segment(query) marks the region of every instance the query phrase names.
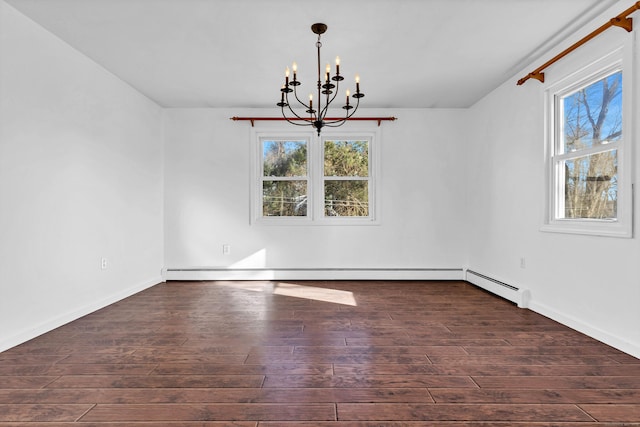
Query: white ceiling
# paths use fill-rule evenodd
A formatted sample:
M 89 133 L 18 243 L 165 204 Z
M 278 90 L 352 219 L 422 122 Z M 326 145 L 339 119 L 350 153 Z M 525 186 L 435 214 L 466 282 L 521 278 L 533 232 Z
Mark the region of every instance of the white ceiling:
M 360 106 L 381 108 L 424 107 L 469 107 L 529 62 L 618 0 L 183 0 L 6 0 L 14 7 L 161 105 L 167 107 L 274 107 L 279 98 L 285 67 L 297 60 L 304 93 L 310 93 L 316 79 L 316 37 L 310 30 L 311 23 L 322 22 L 330 27 L 322 37 L 323 64 L 341 56 L 341 72 L 349 83 L 356 72 L 361 75 L 361 89 L 366 95 Z

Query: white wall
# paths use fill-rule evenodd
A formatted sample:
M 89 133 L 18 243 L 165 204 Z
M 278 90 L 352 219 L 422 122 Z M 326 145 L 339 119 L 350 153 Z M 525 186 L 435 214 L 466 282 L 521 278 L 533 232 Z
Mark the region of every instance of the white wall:
M 530 290 L 531 299 L 529 305 L 532 309 L 633 354 L 640 357 L 640 243 L 637 237 L 631 239 L 550 233 L 541 231 L 545 206 L 545 168 L 544 91 L 551 80 L 557 79 L 617 45 L 628 35 L 622 29 L 613 28 L 546 70 L 547 84 L 531 80 L 519 87 L 514 82 L 543 62 L 532 64 L 471 108 L 470 118 L 468 190 L 470 235 L 469 242 L 469 268 L 509 284 Z M 638 128 L 638 103 L 640 87 L 636 87 L 636 104 L 633 118 L 635 125 L 634 135 L 627 136 L 632 140 L 634 169 L 640 165 L 640 152 L 637 148 Z M 619 4 L 599 18 L 594 28 L 622 11 Z M 640 49 L 635 45 L 636 69 Z M 520 257 L 525 257 L 526 267 L 520 268 Z M 636 217 L 640 206 L 636 197 L 635 207 Z M 635 86 L 640 84 L 635 74 Z M 564 43 L 573 43 L 577 38 Z
M 465 260 L 463 225 L 466 213 L 464 196 L 465 172 L 463 165 L 466 142 L 460 124 L 467 113 L 463 110 L 425 110 L 363 111 L 362 115 L 398 116 L 397 122 L 383 122 L 381 129 L 381 174 L 379 182 L 381 224 L 372 226 L 281 226 L 250 224 L 250 180 L 251 126 L 249 122 L 232 122 L 230 116 L 273 116 L 275 110 L 167 109 L 165 118 L 166 153 L 165 180 L 165 265 L 169 268 L 220 267 L 244 267 L 275 269 L 307 268 L 312 269 L 352 268 L 359 269 L 461 268 Z M 222 244 L 231 244 L 232 255 L 222 255 Z M 279 123 L 270 126 L 288 130 L 292 125 Z M 256 127 L 266 128 L 265 122 L 256 122 Z M 365 125 L 359 122 L 358 126 L 377 127 L 376 123 Z M 351 122 L 342 129 L 353 129 Z M 309 277 L 307 271 L 297 277 Z
M 161 109 L 82 55 L 0 1 L 0 292 L 0 351 L 65 322 L 160 281 L 160 268 L 243 267 L 270 269 L 433 269 L 469 267 L 478 272 L 531 291 L 530 307 L 635 355 L 640 355 L 640 246 L 638 240 L 541 233 L 545 195 L 543 86 L 533 80 L 518 88 L 513 77 L 469 110 L 383 110 L 363 112 L 368 115 L 398 116 L 398 122 L 381 124 L 380 226 L 260 226 L 249 223 L 251 124 L 229 121 L 233 115 L 273 115 L 273 111 L 210 109 Z M 232 255 L 222 255 L 222 244 L 232 245 Z M 634 168 L 640 166 L 640 150 L 634 150 Z M 108 269 L 100 270 L 100 258 L 108 258 Z M 565 61 L 579 61 L 579 51 Z M 520 257 L 526 258 L 526 268 L 520 268 Z M 606 18 L 621 12 L 608 10 Z M 610 42 L 607 35 L 598 44 Z
M 160 274 L 163 263 L 162 208 L 162 173 L 163 159 L 161 109 L 99 66 L 0 0 L 0 351 L 162 280 Z M 101 270 L 101 257 L 107 257 L 107 270 Z

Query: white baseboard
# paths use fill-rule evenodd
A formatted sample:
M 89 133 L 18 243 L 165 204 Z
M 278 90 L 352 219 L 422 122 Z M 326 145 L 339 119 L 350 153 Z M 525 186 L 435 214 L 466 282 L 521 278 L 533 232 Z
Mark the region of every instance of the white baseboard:
M 465 270 L 465 280 L 477 286 L 503 298 L 515 303 L 519 308 L 528 308 L 529 304 L 530 294 L 528 290 L 519 287 L 482 274 L 469 269 Z
M 322 268 L 318 269 L 304 268 L 250 269 L 241 269 L 196 267 L 194 268 L 168 268 L 163 270 L 163 279 L 168 280 L 296 280 L 464 280 L 463 268 Z
M 512 284 L 508 284 L 496 279 L 468 269 L 465 272 L 466 279 L 465 280 L 479 287 L 515 303 L 522 308 L 527 308 L 546 317 L 624 352 L 640 359 L 640 345 L 611 334 L 586 323 L 578 319 L 561 313 L 544 304 L 539 303 L 532 299 L 529 291 L 521 288 Z
M 164 281 L 161 277 L 155 277 L 130 287 L 114 294 L 60 315 L 36 325 L 27 328 L 10 337 L 0 340 L 0 352 L 7 350 L 66 324 L 121 300 L 133 295 Z
M 544 304 L 539 303 L 533 300 L 529 303 L 531 310 L 564 325 L 626 353 L 640 359 L 640 344 L 631 342 L 617 336 L 611 334 L 589 324 L 579 319 L 563 314 Z

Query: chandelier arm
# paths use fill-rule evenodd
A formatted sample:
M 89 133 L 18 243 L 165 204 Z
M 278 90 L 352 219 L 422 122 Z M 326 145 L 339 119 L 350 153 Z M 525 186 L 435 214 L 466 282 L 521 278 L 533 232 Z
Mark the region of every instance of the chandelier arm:
M 305 118 L 299 115 L 292 109 L 290 105 L 288 105 L 290 111 L 293 116 L 300 120 L 307 120 L 307 118 Z M 282 109 L 282 113 L 284 118 L 291 123 L 292 123 L 289 119 L 285 113 L 284 108 L 283 106 Z
M 322 111 L 321 117 L 323 118 L 327 115 L 328 109 L 330 105 L 335 99 L 338 93 L 339 89 L 339 81 L 336 81 L 336 86 L 333 95 L 329 101 L 330 94 L 326 94 L 326 104 Z
M 311 124 L 307 123 L 310 122 L 306 119 L 300 119 L 304 122 L 302 123 L 297 123 L 294 121 L 290 120 L 290 119 L 285 117 L 285 120 L 289 123 L 298 126 L 307 126 L 307 127 Z
M 289 102 L 288 98 L 288 94 L 286 94 L 286 96 L 287 106 L 292 115 L 301 120 L 306 120 L 294 111 Z M 290 121 L 286 114 L 285 115 L 284 105 L 282 108 L 282 113 L 284 118 L 290 123 L 297 124 L 295 125 L 300 125 L 300 124 Z M 294 89 L 295 91 L 295 86 Z
M 287 105 L 291 113 L 292 114 L 297 118 L 301 120 L 308 120 L 308 118 L 303 117 L 297 113 L 295 111 L 291 106 L 288 99 L 288 94 L 286 95 Z M 296 94 L 296 98 L 298 102 L 306 108 L 308 108 L 308 106 L 307 106 L 298 99 L 297 95 Z M 284 111 L 284 107 L 282 107 L 283 118 L 284 117 L 291 123 L 293 122 L 289 121 Z M 312 115 L 311 120 L 315 119 Z M 302 124 L 295 123 L 293 124 L 300 125 Z M 294 95 L 295 93 L 295 85 L 294 87 Z
M 283 117 L 287 122 L 297 126 L 309 126 L 309 120 L 298 115 L 292 110 L 293 115 L 299 120 L 303 122 L 301 123 L 297 123 L 289 117 L 287 117 L 284 111 L 284 107 L 281 107 Z
M 356 98 L 356 105 L 350 113 L 347 111 L 345 118 L 342 119 L 325 122 L 325 126 L 333 127 L 337 127 L 340 126 L 350 119 L 355 113 L 357 111 L 359 104 L 359 98 Z M 339 123 L 341 124 L 336 125 L 334 124 Z
M 306 108 L 308 108 L 299 98 L 297 94 L 296 86 L 295 85 L 293 91 L 296 101 L 297 99 L 298 103 L 302 105 Z
M 360 98 L 356 98 L 356 105 L 351 113 L 348 113 L 347 111 L 347 116 L 345 120 L 347 120 L 353 116 L 357 110 L 359 106 L 359 102 Z
M 299 98 L 297 94 L 296 86 L 294 86 L 294 90 L 293 91 L 295 98 L 298 102 L 301 105 L 306 109 L 310 109 L 310 107 L 302 101 Z M 301 118 L 301 117 L 296 114 L 293 110 L 291 106 L 289 104 L 289 108 L 296 117 Z M 314 113 L 311 118 L 315 120 L 316 119 L 316 115 Z
M 341 121 L 331 122 L 327 123 L 325 122 L 324 126 L 333 128 L 342 126 L 348 120 L 339 120 Z

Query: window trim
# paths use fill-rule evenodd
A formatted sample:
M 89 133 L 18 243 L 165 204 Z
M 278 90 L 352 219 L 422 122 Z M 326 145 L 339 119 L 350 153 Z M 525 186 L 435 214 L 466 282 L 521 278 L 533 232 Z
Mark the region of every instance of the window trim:
M 575 234 L 628 238 L 633 237 L 632 221 L 633 213 L 633 190 L 631 153 L 634 134 L 632 115 L 635 81 L 633 69 L 633 44 L 632 39 L 623 45 L 552 84 L 545 92 L 545 166 L 546 170 L 545 215 L 541 231 Z M 623 85 L 622 92 L 623 138 L 606 146 L 602 151 L 617 150 L 618 168 L 618 186 L 617 219 L 560 218 L 558 214 L 564 192 L 562 179 L 564 171 L 559 170 L 558 165 L 562 161 L 585 156 L 599 152 L 599 148 L 589 148 L 573 153 L 559 153 L 561 141 L 562 123 L 558 123 L 557 113 L 561 110 L 559 104 L 561 97 L 594 83 L 605 76 L 613 74 L 618 70 L 622 71 Z
M 251 178 L 250 223 L 257 225 L 274 225 L 278 226 L 301 225 L 313 226 L 340 225 L 355 225 L 359 226 L 380 224 L 378 187 L 380 182 L 379 161 L 379 153 L 380 134 L 379 130 L 351 130 L 347 131 L 329 130 L 324 130 L 319 138 L 314 130 L 305 131 L 285 130 L 281 128 L 267 128 L 263 129 L 252 129 L 251 141 L 252 151 Z M 307 153 L 307 177 L 308 201 L 307 216 L 301 217 L 266 217 L 262 215 L 262 192 L 261 187 L 263 179 L 262 150 L 262 140 L 281 140 L 284 139 L 308 140 Z M 369 175 L 368 179 L 369 199 L 369 217 L 333 217 L 324 215 L 324 143 L 326 139 L 333 140 L 367 140 L 369 144 Z

